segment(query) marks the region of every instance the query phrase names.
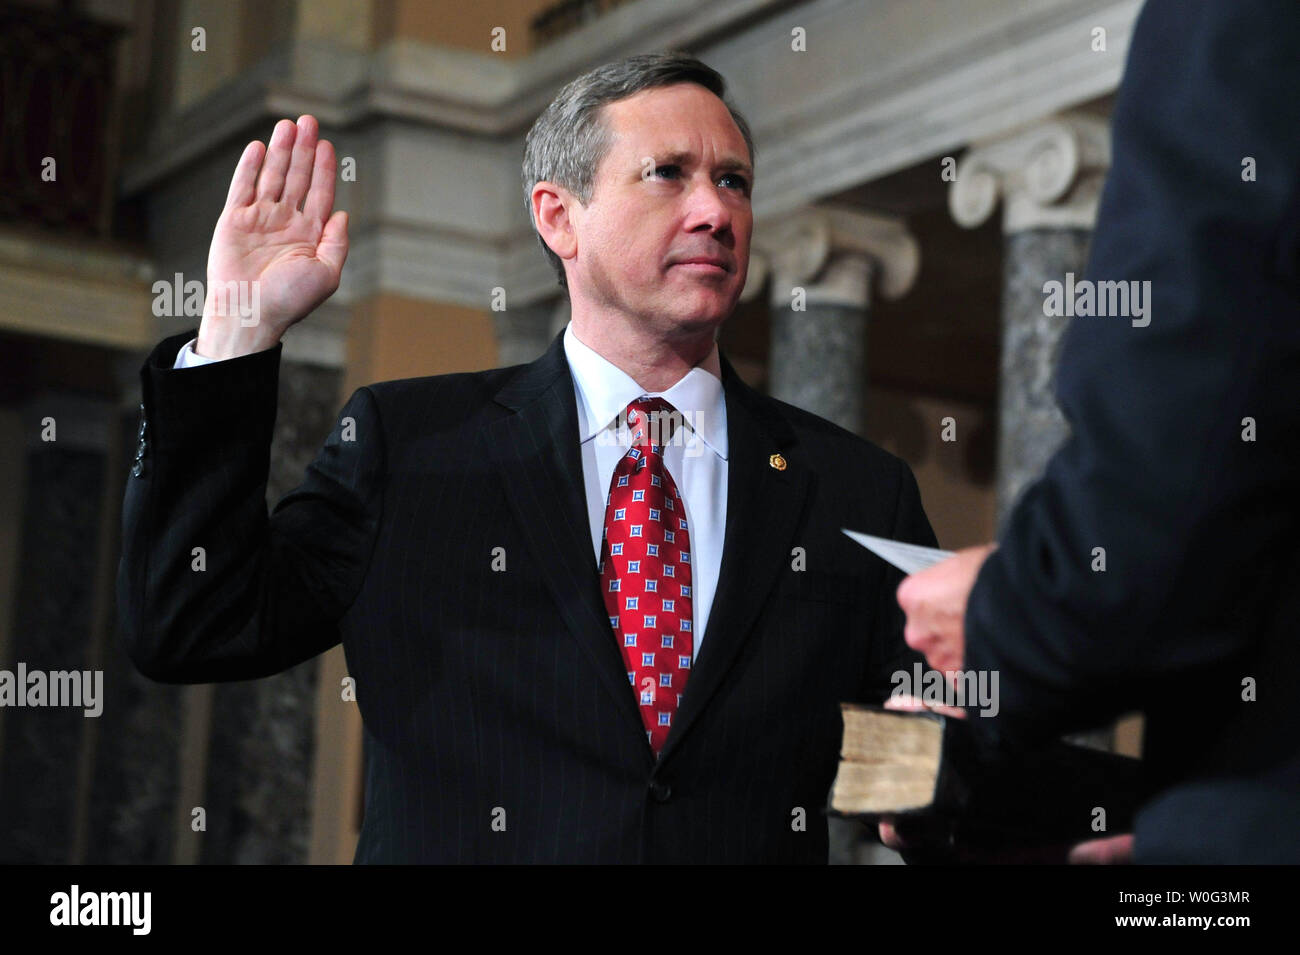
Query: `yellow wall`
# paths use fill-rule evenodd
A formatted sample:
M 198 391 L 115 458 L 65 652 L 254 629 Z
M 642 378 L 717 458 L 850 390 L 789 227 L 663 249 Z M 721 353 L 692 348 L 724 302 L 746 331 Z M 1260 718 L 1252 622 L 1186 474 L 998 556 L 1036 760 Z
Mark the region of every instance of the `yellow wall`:
M 356 305 L 348 335 L 346 393 L 364 384 L 391 379 L 495 368 L 498 360 L 496 339 L 490 312 L 457 305 L 427 302 L 389 293 L 383 293 Z
M 514 58 L 530 53 L 529 23 L 540 12 L 553 4 L 556 0 L 499 0 L 490 4 L 452 0 L 378 0 L 374 29 L 375 46 L 394 38 L 402 38 L 485 53 L 491 53 L 492 29 L 499 26 L 505 29 L 506 49 L 498 55 Z

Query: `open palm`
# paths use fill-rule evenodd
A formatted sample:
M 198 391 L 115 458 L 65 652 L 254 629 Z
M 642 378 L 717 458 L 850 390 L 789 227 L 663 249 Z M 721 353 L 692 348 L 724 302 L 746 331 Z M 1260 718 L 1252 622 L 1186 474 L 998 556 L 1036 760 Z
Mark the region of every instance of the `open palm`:
M 267 148 L 256 140 L 245 148 L 232 179 L 226 203 L 216 225 L 208 259 L 208 300 L 198 350 L 202 354 L 242 352 L 272 345 L 290 326 L 305 316 L 337 289 L 348 248 L 346 212 L 333 212 L 335 167 L 334 147 L 326 140 L 318 140 L 318 125 L 312 116 L 302 116 L 297 123 L 282 119 L 276 126 Z M 239 317 L 223 309 L 216 291 L 235 288 L 231 283 L 246 283 L 243 288 L 256 286 L 258 307 L 254 327 L 240 327 Z M 234 345 L 236 338 L 247 348 Z

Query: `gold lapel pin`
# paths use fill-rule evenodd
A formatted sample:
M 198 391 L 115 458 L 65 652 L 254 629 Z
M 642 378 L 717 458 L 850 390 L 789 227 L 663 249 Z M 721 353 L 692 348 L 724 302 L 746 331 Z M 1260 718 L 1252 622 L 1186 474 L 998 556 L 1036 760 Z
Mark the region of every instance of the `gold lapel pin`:
M 769 456 L 769 465 L 776 470 L 785 470 L 787 465 L 785 458 L 780 453 Z

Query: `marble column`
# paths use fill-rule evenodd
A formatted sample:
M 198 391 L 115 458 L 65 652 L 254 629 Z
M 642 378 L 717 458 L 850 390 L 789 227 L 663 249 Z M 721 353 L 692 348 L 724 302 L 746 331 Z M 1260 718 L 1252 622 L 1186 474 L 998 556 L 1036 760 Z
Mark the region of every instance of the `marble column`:
M 33 395 L 21 412 L 26 443 L 20 558 L 14 596 L 12 639 L 0 667 L 15 673 L 21 663 L 27 672 L 82 671 L 93 668 L 96 588 L 106 480 L 106 450 L 114 413 L 110 402 L 63 392 Z M 0 841 L 0 864 L 59 864 L 73 862 L 82 755 L 94 717 L 86 717 L 84 707 L 47 705 L 4 708 L 0 725 L 3 732 L 3 766 L 0 775 L 0 817 L 5 831 Z
M 211 730 L 204 799 L 208 825 L 198 858 L 204 863 L 302 863 L 307 860 L 310 835 L 316 692 L 320 658 L 315 658 L 273 677 L 247 682 L 217 684 L 211 702 Z M 274 435 L 267 497 L 270 508 L 301 482 L 306 467 L 314 459 L 334 423 L 340 406 L 341 370 L 282 359 L 280 370 L 279 403 Z
M 1000 529 L 1022 491 L 1041 475 L 1050 457 L 1068 437 L 1068 426 L 1054 400 L 1054 381 L 1061 343 L 1069 318 L 1046 315 L 1044 285 L 1051 280 L 1064 283 L 1068 272 L 1081 279 L 1110 155 L 1109 125 L 1102 118 L 1089 114 L 1070 112 L 993 141 L 973 145 L 959 164 L 948 200 L 954 220 L 968 229 L 984 223 L 1002 200 L 1004 244 L 1003 291 L 997 477 L 997 521 Z M 1075 742 L 1107 750 L 1113 745 L 1113 726 L 1066 737 Z
M 912 287 L 919 269 L 919 245 L 900 220 L 825 202 L 757 225 L 752 242 L 750 267 L 742 300 L 753 299 L 766 285 L 770 300 L 771 330 L 768 389 L 771 395 L 833 422 L 859 435 L 865 430 L 865 354 L 872 296 L 877 291 L 888 299 L 898 298 Z M 878 863 L 897 860 L 897 856 L 872 841 L 858 822 L 831 817 L 827 820 L 830 864 Z
M 1022 490 L 1042 473 L 1048 459 L 1067 437 L 1069 429 L 1054 400 L 1054 379 L 1062 336 L 1069 318 L 1046 315 L 1044 285 L 1050 281 L 1064 282 L 1068 272 L 1081 279 L 1109 156 L 1109 124 L 1092 114 L 1074 113 L 1061 115 L 995 140 L 973 145 L 960 162 L 949 195 L 950 212 L 959 224 L 972 229 L 986 221 L 1002 200 L 1004 249 L 997 483 L 997 513 L 1000 528 Z
M 885 298 L 897 298 L 911 288 L 919 268 L 919 245 L 900 220 L 833 204 L 820 204 L 760 225 L 755 231 L 744 299 L 753 297 L 768 282 L 771 317 L 771 346 L 769 362 L 769 393 L 861 435 L 864 429 L 866 384 L 864 370 L 871 297 L 876 288 Z

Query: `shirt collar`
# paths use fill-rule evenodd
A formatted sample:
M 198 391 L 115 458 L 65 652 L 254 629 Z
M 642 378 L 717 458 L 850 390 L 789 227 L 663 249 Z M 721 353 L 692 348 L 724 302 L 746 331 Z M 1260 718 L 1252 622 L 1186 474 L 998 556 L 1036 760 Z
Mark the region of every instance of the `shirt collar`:
M 569 322 L 562 341 L 577 388 L 580 441 L 584 443 L 605 429 L 616 429 L 618 417 L 633 400 L 643 395 L 661 396 L 683 414 L 684 421 L 704 443 L 723 459 L 728 457 L 725 395 L 722 387 L 719 355 L 716 341 L 707 356 L 666 391 L 648 392 L 626 373 L 577 338 Z

